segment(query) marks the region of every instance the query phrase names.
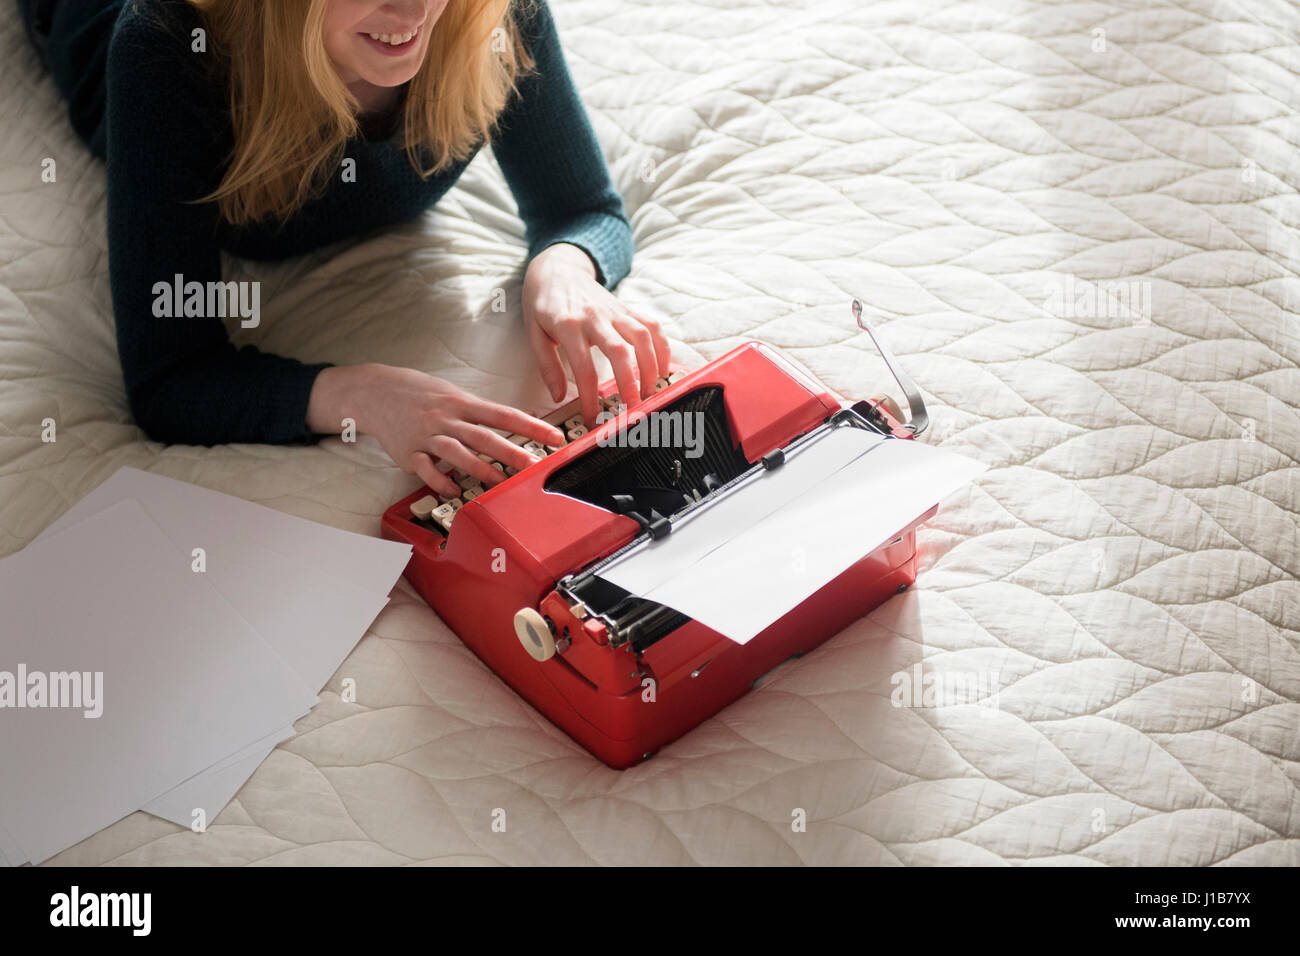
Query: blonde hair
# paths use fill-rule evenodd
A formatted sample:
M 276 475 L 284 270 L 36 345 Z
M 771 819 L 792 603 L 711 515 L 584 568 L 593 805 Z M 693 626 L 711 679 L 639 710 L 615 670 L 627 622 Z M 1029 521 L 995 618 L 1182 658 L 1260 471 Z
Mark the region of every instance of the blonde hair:
M 187 0 L 203 16 L 214 46 L 228 64 L 230 109 L 235 143 L 221 184 L 205 200 L 217 202 L 222 217 L 236 226 L 266 219 L 285 220 L 323 191 L 342 160 L 346 142 L 358 134 L 358 103 L 337 74 L 324 48 L 323 25 L 327 0 Z M 402 141 L 412 166 L 424 179 L 470 156 L 478 142 L 490 143 L 498 117 L 515 91 L 517 80 L 535 65 L 515 25 L 514 8 L 529 0 L 451 0 L 431 31 L 425 62 L 409 85 L 405 103 Z

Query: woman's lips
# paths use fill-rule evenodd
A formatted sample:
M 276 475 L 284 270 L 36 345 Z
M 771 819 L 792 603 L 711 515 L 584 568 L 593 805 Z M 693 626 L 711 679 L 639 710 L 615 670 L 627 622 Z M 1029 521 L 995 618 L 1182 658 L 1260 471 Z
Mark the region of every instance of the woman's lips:
M 401 56 L 413 50 L 420 38 L 422 26 L 411 30 L 392 33 L 364 33 L 360 34 L 367 43 L 378 52 L 388 56 Z M 391 43 L 391 39 L 406 37 L 405 41 L 398 43 Z

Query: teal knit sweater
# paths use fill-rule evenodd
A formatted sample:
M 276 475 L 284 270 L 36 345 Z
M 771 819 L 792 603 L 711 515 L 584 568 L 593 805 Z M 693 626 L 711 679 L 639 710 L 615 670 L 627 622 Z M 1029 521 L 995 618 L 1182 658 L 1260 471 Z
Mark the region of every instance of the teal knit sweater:
M 470 160 L 425 180 L 417 174 L 390 130 L 372 131 L 348 144 L 346 157 L 355 161 L 355 182 L 336 175 L 326 191 L 286 222 L 235 229 L 219 217 L 214 203 L 193 203 L 217 187 L 233 143 L 224 76 L 213 53 L 191 52 L 191 31 L 202 25 L 194 9 L 178 0 L 60 0 L 48 41 L 46 59 L 69 103 L 73 125 L 92 150 L 107 160 L 110 275 L 119 351 L 130 409 L 139 425 L 158 441 L 208 445 L 228 442 L 303 443 L 317 440 L 305 424 L 312 383 L 324 365 L 232 346 L 221 318 L 155 316 L 158 283 L 220 281 L 220 251 L 259 260 L 288 257 L 422 215 L 453 186 Z M 612 289 L 629 271 L 633 248 L 629 222 L 565 62 L 553 20 L 544 0 L 536 0 L 518 20 L 537 68 L 524 77 L 501 119 L 491 146 L 525 222 L 529 259 L 554 242 L 573 243 L 591 255 L 602 285 Z

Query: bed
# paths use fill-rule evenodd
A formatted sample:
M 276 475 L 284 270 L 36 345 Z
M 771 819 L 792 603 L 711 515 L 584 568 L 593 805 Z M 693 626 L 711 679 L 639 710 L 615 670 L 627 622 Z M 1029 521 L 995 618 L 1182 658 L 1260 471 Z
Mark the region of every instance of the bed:
M 404 582 L 309 713 L 202 835 L 138 812 L 55 857 L 49 865 L 614 864 L 1300 865 L 1300 164 L 1300 13 L 1286 2 L 1070 3 L 635 0 L 551 0 L 567 53 L 634 227 L 638 253 L 618 295 L 666 323 L 679 361 L 698 365 L 751 338 L 774 344 L 844 397 L 861 398 L 890 385 L 848 309 L 855 294 L 926 397 L 933 425 L 922 438 L 991 466 L 919 532 L 919 581 L 642 765 L 620 773 L 600 764 L 498 681 Z M 17 550 L 118 468 L 129 465 L 224 491 L 324 523 L 376 535 L 382 509 L 416 487 L 370 439 L 305 448 L 158 446 L 130 422 L 117 361 L 107 275 L 104 169 L 81 148 L 13 17 L 0 26 L 4 128 L 0 164 L 0 556 Z M 503 401 L 549 409 L 518 327 L 523 230 L 499 169 L 485 152 L 432 214 L 415 224 L 275 265 L 228 260 L 228 277 L 262 281 L 263 324 L 235 338 L 310 361 L 406 363 Z M 980 697 L 895 706 L 911 682 L 951 688 L 972 674 L 989 680 Z M 57 422 L 57 441 L 41 441 L 44 418 Z M 41 181 L 44 159 L 55 160 L 56 182 Z

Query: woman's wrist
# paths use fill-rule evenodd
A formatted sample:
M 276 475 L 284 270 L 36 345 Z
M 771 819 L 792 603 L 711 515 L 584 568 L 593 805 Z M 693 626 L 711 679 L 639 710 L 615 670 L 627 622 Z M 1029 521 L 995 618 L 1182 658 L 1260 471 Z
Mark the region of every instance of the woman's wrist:
M 530 264 L 536 263 L 543 268 L 559 267 L 564 268 L 574 268 L 584 272 L 594 280 L 597 276 L 597 269 L 591 256 L 582 248 L 572 243 L 564 242 L 557 242 L 545 248 L 535 256 Z
M 373 379 L 379 366 L 368 364 L 346 366 L 333 366 L 322 369 L 314 381 L 308 404 L 306 424 L 310 431 L 317 434 L 341 434 L 345 428 L 347 420 L 351 420 L 358 432 L 365 433 L 370 425 L 364 407 L 365 384 Z

